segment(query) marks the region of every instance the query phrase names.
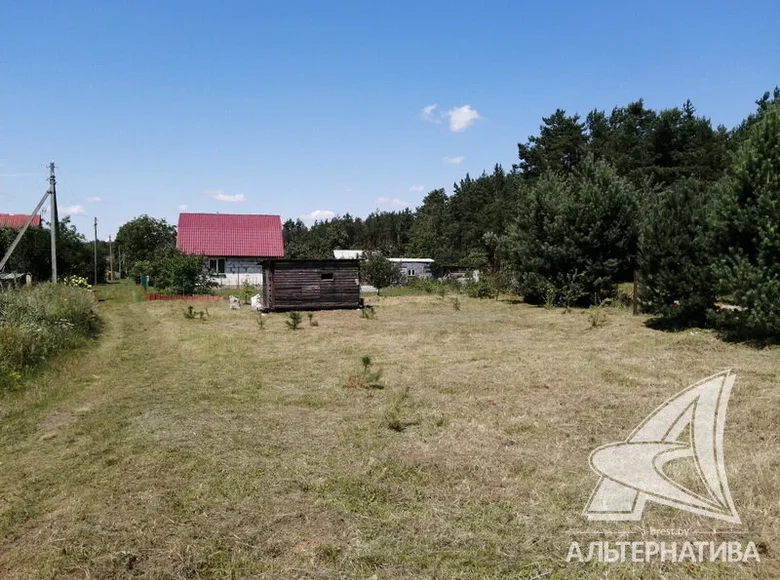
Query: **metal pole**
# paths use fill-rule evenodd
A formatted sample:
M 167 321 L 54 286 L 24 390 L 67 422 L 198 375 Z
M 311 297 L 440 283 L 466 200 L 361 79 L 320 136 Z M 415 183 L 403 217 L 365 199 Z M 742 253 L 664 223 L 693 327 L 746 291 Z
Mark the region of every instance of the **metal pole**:
M 637 316 L 638 312 L 638 271 L 634 270 L 633 286 L 632 291 L 632 314 Z
M 94 272 L 93 285 L 95 286 L 97 285 L 98 275 L 97 246 L 97 240 L 98 242 L 97 233 L 97 219 L 95 216 L 94 221 Z
M 56 195 L 56 188 L 55 165 L 53 161 L 49 164 L 50 174 L 49 179 L 50 187 L 49 192 L 50 196 L 51 228 L 51 270 L 52 282 L 56 283 L 58 278 L 57 265 L 57 250 L 56 246 L 58 231 L 58 215 Z
M 112 282 L 114 279 L 114 271 L 113 252 L 112 239 L 110 235 L 109 237 L 109 260 L 110 264 L 111 280 Z

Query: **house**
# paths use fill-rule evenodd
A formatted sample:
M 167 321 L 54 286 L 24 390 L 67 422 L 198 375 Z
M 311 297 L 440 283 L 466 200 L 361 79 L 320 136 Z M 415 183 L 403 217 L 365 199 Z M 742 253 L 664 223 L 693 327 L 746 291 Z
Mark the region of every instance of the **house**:
M 333 254 L 335 259 L 363 259 L 364 250 L 333 250 Z
M 388 258 L 388 260 L 399 265 L 400 268 L 403 275 L 409 278 L 429 278 L 432 276 L 431 271 L 431 264 L 433 264 L 434 260 L 429 258 Z
M 334 259 L 330 260 L 271 260 L 263 262 L 263 307 L 267 310 L 282 311 L 297 310 L 356 309 L 360 307 L 360 260 Z
M 26 221 L 30 216 L 27 214 L 22 214 L 0 213 L 0 227 L 5 227 L 19 229 L 23 227 Z M 39 227 L 41 226 L 41 214 L 37 214 L 33 216 L 30 226 Z
M 186 254 L 205 255 L 207 269 L 211 272 L 212 280 L 221 286 L 232 287 L 239 287 L 246 281 L 253 285 L 258 286 L 263 283 L 263 261 L 284 256 L 281 220 L 278 215 L 199 213 L 180 213 L 179 218 L 177 236 L 177 248 Z

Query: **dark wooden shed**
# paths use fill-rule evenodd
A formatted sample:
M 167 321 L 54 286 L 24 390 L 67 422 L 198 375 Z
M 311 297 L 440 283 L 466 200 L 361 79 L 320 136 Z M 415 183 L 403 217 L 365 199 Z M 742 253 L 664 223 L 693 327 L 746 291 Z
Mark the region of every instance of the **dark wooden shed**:
M 263 262 L 263 295 L 265 308 L 274 311 L 343 309 L 355 309 L 360 307 L 360 260 L 331 260 L 269 260 Z

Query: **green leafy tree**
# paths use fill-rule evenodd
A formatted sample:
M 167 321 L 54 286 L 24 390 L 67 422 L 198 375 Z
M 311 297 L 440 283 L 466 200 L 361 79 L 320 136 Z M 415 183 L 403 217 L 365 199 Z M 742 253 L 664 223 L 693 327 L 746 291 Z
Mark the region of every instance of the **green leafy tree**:
M 133 264 L 138 261 L 151 260 L 158 251 L 165 248 L 174 248 L 176 244 L 176 230 L 175 226 L 168 224 L 165 219 L 156 219 L 145 214 L 122 225 L 118 230 L 115 242 L 117 246 L 121 247 L 128 264 Z
M 715 281 L 712 268 L 715 256 L 713 249 L 713 234 L 710 215 L 709 192 L 705 184 L 694 180 L 682 180 L 659 193 L 646 205 L 640 229 L 639 248 L 640 297 L 644 309 L 658 316 L 657 322 L 665 326 L 704 326 L 715 302 Z
M 167 293 L 178 295 L 184 295 L 205 294 L 209 293 L 212 286 L 205 268 L 205 257 L 185 254 L 175 248 L 169 248 L 160 249 L 150 262 L 151 266 L 151 276 L 153 285 Z
M 377 251 L 372 251 L 367 254 L 366 258 L 361 267 L 362 275 L 368 283 L 377 288 L 377 293 L 379 296 L 381 289 L 402 282 L 402 274 L 398 265 L 385 258 L 381 252 Z
M 739 309 L 722 314 L 718 319 L 721 328 L 729 337 L 748 340 L 776 342 L 780 340 L 780 235 L 778 228 L 780 223 L 780 107 L 775 105 L 764 111 L 760 119 L 749 127 L 744 141 L 737 152 L 730 174 L 725 181 L 718 205 L 717 238 L 722 244 L 722 259 L 716 269 L 721 293 Z

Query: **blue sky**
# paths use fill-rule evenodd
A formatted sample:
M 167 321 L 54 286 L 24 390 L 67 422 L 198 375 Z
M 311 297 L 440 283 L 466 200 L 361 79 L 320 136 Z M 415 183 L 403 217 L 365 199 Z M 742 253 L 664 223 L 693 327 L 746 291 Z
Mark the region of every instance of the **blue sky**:
M 632 3 L 609 1 L 539 3 L 508 1 L 278 2 L 81 1 L 53 2 L 0 0 L 0 212 L 29 212 L 46 189 L 47 163 L 53 159 L 58 166 L 60 207 L 87 234 L 96 215 L 103 239 L 132 217 L 145 213 L 175 222 L 181 206 L 190 211 L 281 214 L 283 218 L 350 213 L 361 217 L 376 209 L 415 207 L 429 189 L 451 186 L 468 172 L 475 175 L 499 162 L 508 168 L 516 159 L 516 144 L 537 131 L 541 118 L 559 107 L 583 114 L 594 108 L 608 109 L 642 97 L 653 108 L 674 107 L 689 98 L 714 123 L 732 127 L 753 110 L 753 101 L 780 81 L 780 5 L 777 1 Z

